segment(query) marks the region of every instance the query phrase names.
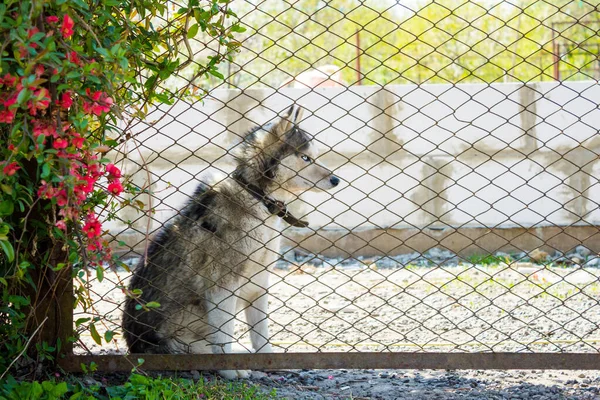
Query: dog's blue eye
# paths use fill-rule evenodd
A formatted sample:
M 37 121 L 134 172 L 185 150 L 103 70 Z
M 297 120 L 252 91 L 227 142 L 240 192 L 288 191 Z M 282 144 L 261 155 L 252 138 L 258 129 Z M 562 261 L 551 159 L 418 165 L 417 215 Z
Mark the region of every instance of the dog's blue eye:
M 311 158 L 305 155 L 303 155 L 301 156 L 302 160 L 303 160 L 307 162 L 311 162 Z

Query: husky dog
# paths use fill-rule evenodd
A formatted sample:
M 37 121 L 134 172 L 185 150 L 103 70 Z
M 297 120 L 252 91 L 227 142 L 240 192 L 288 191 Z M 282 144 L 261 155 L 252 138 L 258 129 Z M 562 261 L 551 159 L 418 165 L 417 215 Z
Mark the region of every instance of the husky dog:
M 150 244 L 146 258 L 140 261 L 131 280 L 123 318 L 124 336 L 131 353 L 230 353 L 234 335 L 234 322 L 238 313 L 244 310 L 253 349 L 257 352 L 270 352 L 268 324 L 268 306 L 269 270 L 278 258 L 282 220 L 294 226 L 305 227 L 309 224 L 292 216 L 284 205 L 306 190 L 328 190 L 338 185 L 339 178 L 317 161 L 318 151 L 309 134 L 298 127 L 302 110 L 293 106 L 277 122 L 253 128 L 242 142 L 237 167 L 230 177 L 214 185 L 200 184 L 191 199 L 172 221 L 162 229 Z M 226 378 L 248 377 L 248 371 L 225 370 L 219 373 Z

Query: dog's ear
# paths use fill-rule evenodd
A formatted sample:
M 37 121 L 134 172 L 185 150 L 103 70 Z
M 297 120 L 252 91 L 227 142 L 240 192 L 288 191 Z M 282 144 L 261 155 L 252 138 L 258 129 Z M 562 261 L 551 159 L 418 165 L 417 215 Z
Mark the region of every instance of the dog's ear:
M 292 129 L 293 125 L 297 124 L 300 120 L 302 116 L 302 107 L 297 107 L 295 111 L 295 105 L 291 105 L 285 113 L 277 123 L 272 128 L 273 132 L 279 136 L 283 135 Z
M 300 106 L 298 106 L 294 115 L 293 122 L 295 125 L 299 124 L 302 119 L 304 111 L 302 107 Z

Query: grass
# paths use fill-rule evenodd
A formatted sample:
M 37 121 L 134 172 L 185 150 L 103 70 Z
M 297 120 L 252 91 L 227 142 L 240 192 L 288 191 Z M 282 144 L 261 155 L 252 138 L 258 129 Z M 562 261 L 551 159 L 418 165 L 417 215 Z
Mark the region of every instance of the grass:
M 478 265 L 488 266 L 497 265 L 503 263 L 510 264 L 512 261 L 511 257 L 505 256 L 498 256 L 490 254 L 485 255 L 474 255 L 468 258 L 469 263 Z
M 0 383 L 0 400 L 59 400 L 63 399 L 76 400 L 90 400 L 94 399 L 107 400 L 174 400 L 197 399 L 246 400 L 255 399 L 260 400 L 275 399 L 275 392 L 264 394 L 259 387 L 242 382 L 230 382 L 219 380 L 208 382 L 203 379 L 197 381 L 179 378 L 153 378 L 133 373 L 124 384 L 105 386 L 99 384 L 93 385 L 87 385 L 71 376 L 65 381 L 48 380 L 41 382 L 18 381 L 11 377 Z

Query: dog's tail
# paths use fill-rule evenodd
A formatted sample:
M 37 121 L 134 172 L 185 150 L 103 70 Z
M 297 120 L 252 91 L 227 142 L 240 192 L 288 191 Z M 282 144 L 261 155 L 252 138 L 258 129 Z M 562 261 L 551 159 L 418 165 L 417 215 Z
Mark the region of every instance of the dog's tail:
M 130 352 L 136 354 L 148 353 L 159 354 L 167 354 L 171 353 L 168 338 L 165 338 L 158 330 L 165 319 L 163 313 L 153 309 L 147 310 L 139 309 L 139 302 L 131 296 L 126 299 L 123 315 L 122 324 L 123 334 Z M 130 285 L 131 290 L 139 288 L 143 286 L 140 281 L 144 279 L 138 275 L 144 264 L 143 258 L 139 263 Z M 144 294 L 151 297 L 155 297 L 152 288 L 147 288 Z
M 135 354 L 168 354 L 172 352 L 167 340 L 166 340 L 158 333 L 153 330 L 154 329 L 149 327 L 144 332 L 135 334 L 127 330 L 126 329 L 124 334 L 130 353 Z

